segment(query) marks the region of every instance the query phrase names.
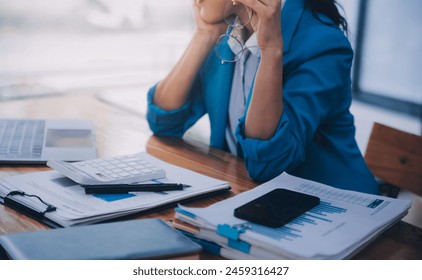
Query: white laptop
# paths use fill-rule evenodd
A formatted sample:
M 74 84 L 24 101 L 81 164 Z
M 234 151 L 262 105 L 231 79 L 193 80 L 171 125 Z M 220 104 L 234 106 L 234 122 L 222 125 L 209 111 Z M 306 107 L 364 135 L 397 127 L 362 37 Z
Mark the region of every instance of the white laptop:
M 50 159 L 68 161 L 76 161 L 92 159 L 97 157 L 93 124 L 87 120 L 82 120 L 22 119 L 0 119 L 0 163 L 44 163 Z

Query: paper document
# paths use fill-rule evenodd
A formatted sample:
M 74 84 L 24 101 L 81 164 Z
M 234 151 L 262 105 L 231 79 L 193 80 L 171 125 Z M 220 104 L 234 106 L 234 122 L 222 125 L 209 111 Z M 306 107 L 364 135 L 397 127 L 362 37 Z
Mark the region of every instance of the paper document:
M 229 188 L 229 183 L 202 175 L 164 162 L 144 152 L 142 158 L 164 168 L 167 175 L 164 179 L 145 182 L 150 183 L 169 182 L 186 184 L 192 186 L 179 191 L 157 192 L 133 192 L 126 194 L 107 194 L 87 195 L 81 186 L 55 171 L 51 171 L 30 173 L 8 177 L 0 180 L 0 198 L 3 202 L 5 197 L 13 191 L 18 191 L 29 194 L 25 196 L 13 195 L 13 199 L 24 205 L 42 212 L 46 209 L 46 204 L 56 207 L 55 211 L 45 212 L 45 217 L 64 227 L 82 224 L 94 223 L 134 213 L 201 195 Z
M 409 200 L 400 200 L 339 189 L 311 181 L 298 178 L 284 173 L 274 179 L 251 190 L 205 208 L 190 208 L 181 206 L 176 214 L 177 218 L 183 221 L 198 226 L 200 230 L 197 236 L 217 243 L 229 250 L 237 250 L 259 259 L 269 258 L 284 259 L 342 259 L 351 257 L 368 242 L 405 215 L 411 204 Z M 276 228 L 266 227 L 239 219 L 233 216 L 234 209 L 276 188 L 283 188 L 305 193 L 319 197 L 321 201 L 319 205 L 282 227 Z

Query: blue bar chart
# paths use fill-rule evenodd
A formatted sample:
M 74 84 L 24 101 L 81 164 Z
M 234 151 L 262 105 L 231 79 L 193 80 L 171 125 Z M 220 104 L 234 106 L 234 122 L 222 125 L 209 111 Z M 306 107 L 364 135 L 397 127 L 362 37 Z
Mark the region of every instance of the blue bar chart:
M 321 201 L 320 204 L 312 209 L 296 218 L 290 222 L 286 225 L 278 228 L 271 228 L 248 222 L 241 225 L 242 227 L 247 228 L 251 231 L 261 234 L 270 238 L 279 240 L 283 239 L 292 241 L 295 239 L 302 237 L 301 231 L 302 227 L 308 227 L 313 225 L 315 226 L 321 223 L 331 223 L 333 222 L 330 216 L 338 214 L 346 213 L 347 209 L 339 207 L 334 206 L 330 203 Z

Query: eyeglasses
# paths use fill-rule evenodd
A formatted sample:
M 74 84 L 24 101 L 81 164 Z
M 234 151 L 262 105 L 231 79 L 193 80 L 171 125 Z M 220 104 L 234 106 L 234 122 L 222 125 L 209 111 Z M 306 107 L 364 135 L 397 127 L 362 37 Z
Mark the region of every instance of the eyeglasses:
M 226 32 L 217 39 L 215 50 L 216 56 L 220 59 L 222 64 L 227 63 L 232 63 L 238 61 L 242 56 L 248 49 L 245 45 L 243 41 L 242 34 L 244 26 L 249 23 L 252 18 L 252 10 L 247 7 L 242 5 L 249 17 L 246 23 L 241 23 L 237 16 L 231 15 L 225 17 L 225 20 L 228 25 Z
M 229 26 L 226 31 L 226 33 L 220 36 L 216 43 L 215 51 L 216 55 L 221 61 L 222 64 L 226 63 L 230 63 L 238 61 L 242 56 L 245 49 L 242 38 L 238 35 L 232 33 L 233 27 Z

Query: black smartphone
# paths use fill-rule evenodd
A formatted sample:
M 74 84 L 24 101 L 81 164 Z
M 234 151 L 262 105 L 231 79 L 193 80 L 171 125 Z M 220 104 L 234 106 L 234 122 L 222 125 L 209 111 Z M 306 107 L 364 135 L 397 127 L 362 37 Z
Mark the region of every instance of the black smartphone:
M 309 210 L 316 206 L 320 203 L 320 199 L 318 197 L 306 194 L 285 189 L 278 188 L 271 191 L 239 207 L 234 210 L 234 216 L 241 219 L 266 226 L 273 227 L 280 227 Z

